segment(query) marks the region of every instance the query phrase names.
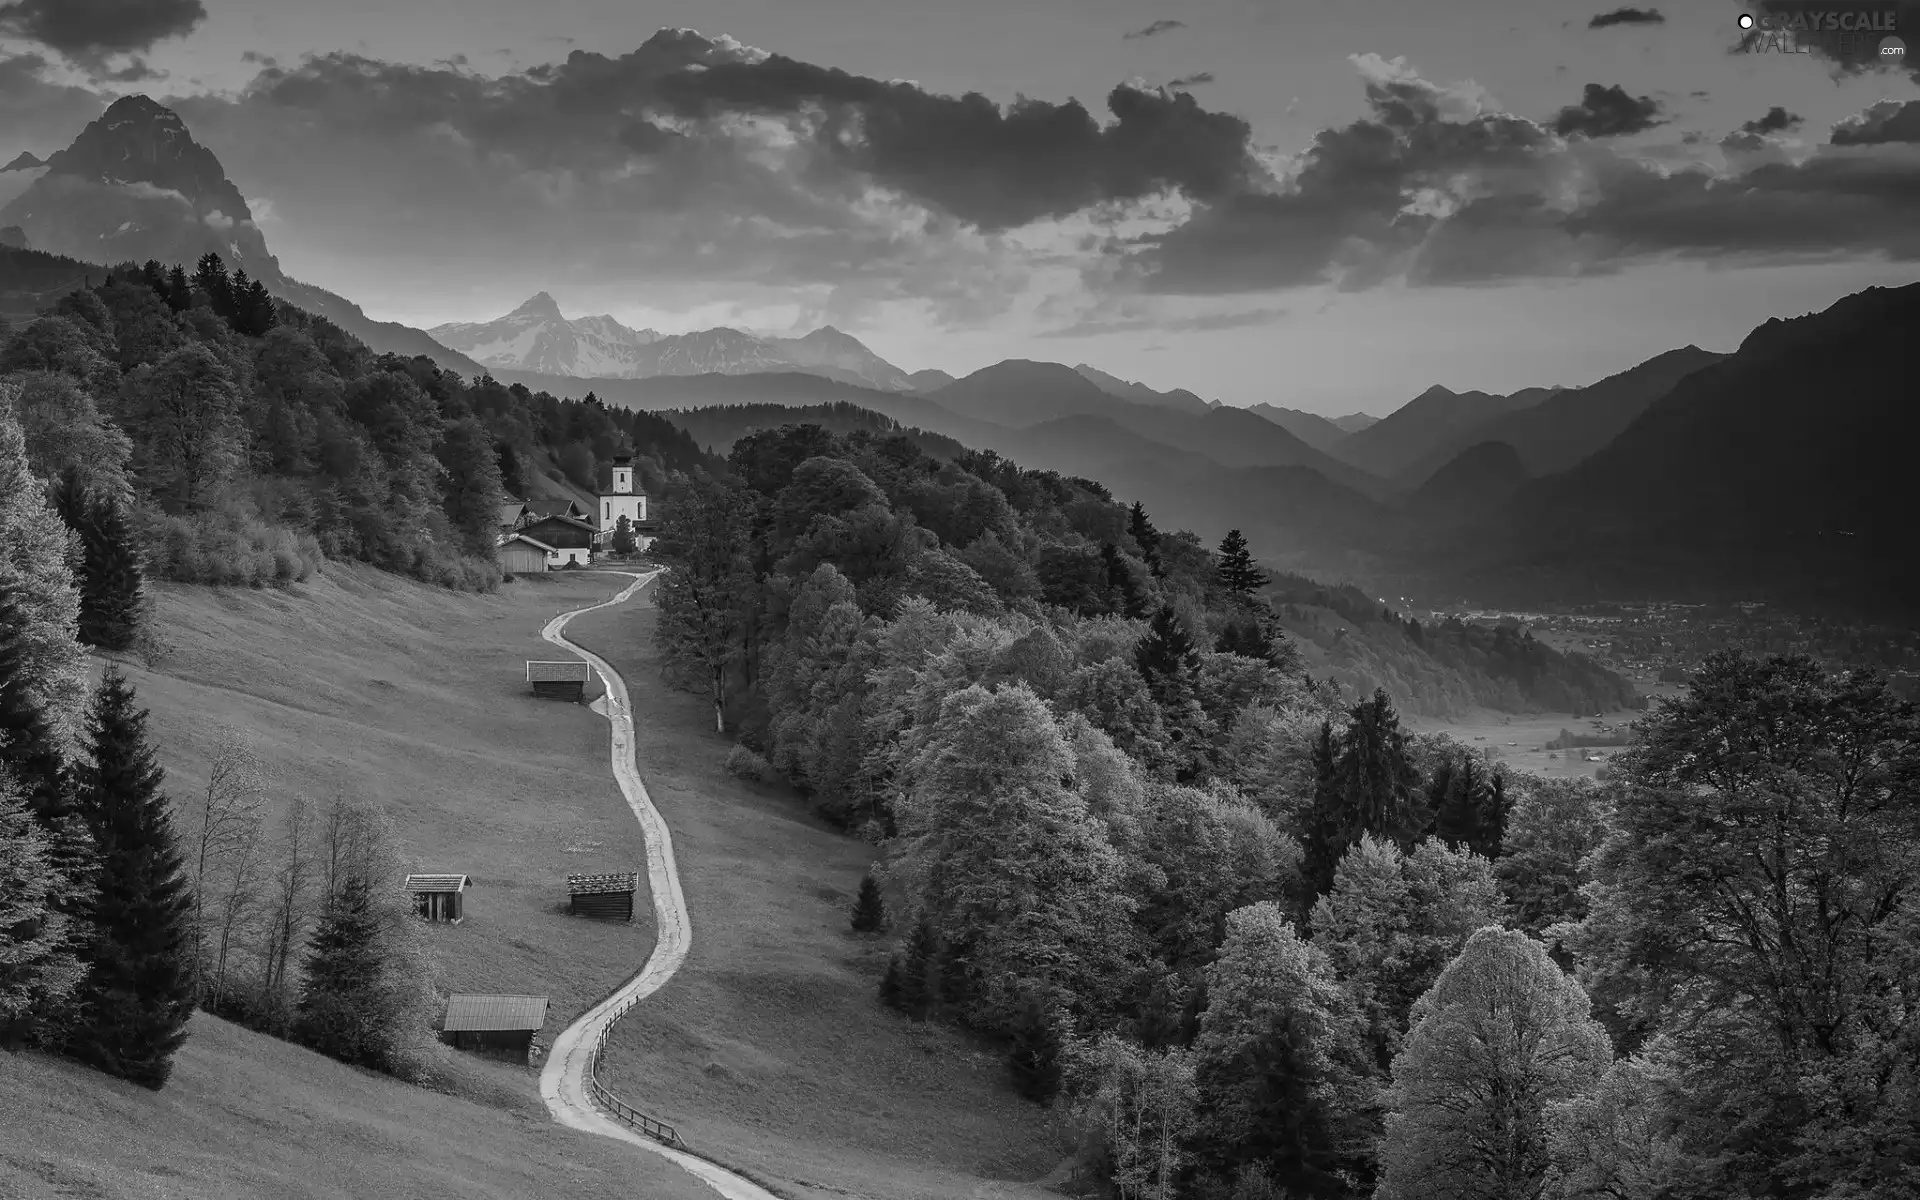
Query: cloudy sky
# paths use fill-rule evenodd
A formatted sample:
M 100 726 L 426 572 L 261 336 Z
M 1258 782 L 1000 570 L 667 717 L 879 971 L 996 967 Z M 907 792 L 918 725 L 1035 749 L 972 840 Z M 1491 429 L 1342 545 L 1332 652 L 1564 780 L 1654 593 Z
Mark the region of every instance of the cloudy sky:
M 1676 0 L 1649 9 L 1553 0 L 758 0 L 0 0 L 0 157 L 59 149 L 114 95 L 141 90 L 174 106 L 241 187 L 287 272 L 354 298 L 373 315 L 420 325 L 493 318 L 544 289 L 570 314 L 600 312 L 670 332 L 724 323 L 782 332 L 836 323 L 903 366 L 965 372 L 1006 356 L 1089 362 L 1120 375 L 1236 402 L 1384 413 L 1435 381 L 1459 389 L 1585 383 L 1686 342 L 1725 350 L 1766 317 L 1812 311 L 1859 287 L 1920 280 L 1920 73 L 1809 54 L 1738 53 L 1740 3 Z M 1875 0 L 1869 11 L 1905 6 L 1901 28 L 1920 47 L 1920 3 Z

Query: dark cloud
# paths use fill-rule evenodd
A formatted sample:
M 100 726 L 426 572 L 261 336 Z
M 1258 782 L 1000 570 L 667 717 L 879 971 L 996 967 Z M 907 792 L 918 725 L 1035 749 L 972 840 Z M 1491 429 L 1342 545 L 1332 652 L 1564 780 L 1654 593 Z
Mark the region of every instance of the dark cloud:
M 1156 19 L 1144 27 L 1124 34 L 1122 40 L 1131 40 L 1155 37 L 1176 30 L 1186 28 L 1185 22 L 1173 19 Z
M 1366 78 L 1370 118 L 1320 133 L 1281 186 L 1200 205 L 1170 232 L 1109 244 L 1104 276 L 1149 292 L 1192 294 L 1248 293 L 1328 282 L 1353 290 L 1396 279 L 1423 286 L 1460 286 L 1609 273 L 1634 263 L 1675 257 L 1724 262 L 1884 256 L 1920 262 L 1920 104 L 1886 102 L 1836 127 L 1829 144 L 1798 160 L 1765 134 L 1741 129 L 1722 142 L 1722 165 L 1631 156 L 1602 141 L 1557 136 L 1553 128 L 1490 110 L 1463 89 L 1443 89 L 1419 79 L 1401 64 L 1356 58 Z M 1792 114 L 1769 114 L 1753 124 L 1776 132 L 1792 126 Z
M 1182 88 L 1208 84 L 1216 82 L 1216 77 L 1212 72 L 1201 71 L 1170 80 L 1167 86 L 1171 88 Z
M 1890 100 L 1881 102 L 1835 126 L 1830 133 L 1830 143 L 1837 146 L 1906 145 L 1920 145 L 1920 101 L 1899 102 Z
M 1615 26 L 1640 26 L 1664 24 L 1667 18 L 1658 10 L 1623 7 L 1611 11 L 1598 14 L 1592 17 L 1588 24 L 1588 28 L 1597 29 Z
M 1588 83 L 1580 104 L 1563 107 L 1551 123 L 1551 129 L 1562 136 L 1580 135 L 1591 138 L 1621 136 L 1645 131 L 1664 123 L 1661 104 L 1650 96 L 1632 97 L 1620 86 Z
M 1744 132 L 1752 134 L 1764 134 L 1788 131 L 1798 127 L 1804 123 L 1804 118 L 1797 114 L 1792 113 L 1780 106 L 1773 106 L 1760 118 L 1744 123 L 1741 128 Z
M 1148 315 L 1108 317 L 1089 317 L 1069 325 L 1037 332 L 1036 337 L 1064 339 L 1127 333 L 1210 332 L 1269 325 L 1286 315 L 1286 309 L 1264 307 L 1250 310 L 1172 317 Z
M 23 146 L 49 151 L 65 147 L 84 125 L 105 109 L 105 101 L 89 88 L 49 82 L 46 75 L 51 64 L 44 56 L 36 54 L 0 55 L 0 130 L 6 130 L 7 144 L 4 150 L 9 156 Z
M 202 0 L 13 0 L 0 3 L 0 33 L 46 46 L 78 64 L 96 64 L 109 55 L 148 50 L 159 41 L 189 33 L 208 17 Z
M 1740 33 L 1728 49 L 1731 54 L 1803 53 L 1828 65 L 1837 76 L 1903 71 L 1920 84 L 1920 59 L 1913 48 L 1920 25 L 1920 0 L 1876 0 L 1856 6 L 1837 4 L 1832 0 L 1758 0 L 1752 10 L 1757 19 L 1754 28 Z M 1841 23 L 1855 21 L 1863 14 L 1892 17 L 1892 30 L 1902 34 L 1910 49 L 1904 57 L 1889 58 L 1879 55 L 1879 43 L 1890 31 L 1878 28 L 1843 29 Z

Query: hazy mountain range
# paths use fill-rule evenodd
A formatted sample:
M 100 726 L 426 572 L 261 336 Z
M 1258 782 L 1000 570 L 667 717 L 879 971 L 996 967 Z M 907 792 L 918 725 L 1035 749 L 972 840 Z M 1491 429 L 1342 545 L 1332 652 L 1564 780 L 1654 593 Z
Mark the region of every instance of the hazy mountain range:
M 545 292 L 496 321 L 419 329 L 371 320 L 350 300 L 286 277 L 238 190 L 172 112 L 144 97 L 123 98 L 45 164 L 21 158 L 0 174 L 0 229 L 16 226 L 35 252 L 0 247 L 0 311 L 30 313 L 104 264 L 151 258 L 186 265 L 213 250 L 288 301 L 327 318 L 380 352 L 427 356 L 447 370 L 651 409 L 761 406 L 739 420 L 765 421 L 782 407 L 850 404 L 969 447 L 994 450 L 1024 465 L 1097 480 L 1122 499 L 1143 501 L 1163 528 L 1188 528 L 1210 540 L 1239 527 L 1265 559 L 1368 581 L 1384 595 L 1438 589 L 1487 601 L 1719 590 L 1920 608 L 1920 545 L 1909 513 L 1885 502 L 1909 488 L 1898 462 L 1911 452 L 1920 286 L 1866 291 L 1809 316 L 1762 326 L 1731 356 L 1683 346 L 1583 388 L 1537 387 L 1506 395 L 1431 387 L 1379 420 L 1359 414 L 1332 420 L 1273 402 L 1242 408 L 1124 380 L 1091 366 L 1008 359 L 956 379 L 937 371 L 907 372 L 836 328 L 787 339 L 722 328 L 674 335 L 630 328 L 609 316 L 566 317 Z M 702 417 L 702 435 L 728 441 L 728 417 Z

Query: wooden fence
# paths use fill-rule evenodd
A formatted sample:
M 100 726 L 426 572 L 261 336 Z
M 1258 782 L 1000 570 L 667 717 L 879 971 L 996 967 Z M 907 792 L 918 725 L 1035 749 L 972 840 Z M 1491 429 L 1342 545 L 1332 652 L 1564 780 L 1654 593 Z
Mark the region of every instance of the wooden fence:
M 667 1145 L 685 1150 L 689 1149 L 673 1127 L 644 1114 L 624 1102 L 598 1079 L 598 1070 L 602 1055 L 613 1025 L 636 1001 L 630 999 L 611 1014 L 607 1023 L 602 1029 L 590 1053 L 587 1074 L 588 1091 L 591 1097 L 617 1119 Z

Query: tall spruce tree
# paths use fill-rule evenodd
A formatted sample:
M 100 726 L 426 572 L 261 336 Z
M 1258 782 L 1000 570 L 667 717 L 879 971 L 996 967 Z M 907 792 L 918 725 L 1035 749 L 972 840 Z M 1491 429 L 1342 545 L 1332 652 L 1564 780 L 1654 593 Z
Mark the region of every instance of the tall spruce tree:
M 1135 648 L 1135 666 L 1157 698 L 1171 694 L 1191 679 L 1199 664 L 1199 656 L 1185 627 L 1171 606 L 1163 605 L 1154 615 L 1147 631 Z
M 1062 1055 L 1064 1043 L 1059 1012 L 1038 995 L 1030 998 L 1019 1015 L 1011 1032 L 1009 1066 L 1016 1091 L 1025 1098 L 1045 1106 L 1050 1105 L 1059 1092 L 1062 1080 Z
M 1429 815 L 1418 789 L 1421 781 L 1407 749 L 1405 733 L 1385 691 L 1377 688 L 1372 696 L 1350 708 L 1348 724 L 1335 761 L 1335 783 L 1351 829 L 1350 843 L 1366 832 L 1391 839 L 1407 850 L 1427 826 Z
M 67 1038 L 70 1054 L 106 1072 L 156 1090 L 168 1080 L 173 1054 L 183 1042 L 194 1005 L 191 948 L 192 899 L 162 788 L 164 777 L 147 734 L 145 710 L 136 707 L 134 690 L 117 670 L 109 668 L 97 693 L 91 717 L 92 761 L 82 768 L 79 800 L 99 857 L 86 953 L 92 968 L 77 997 L 78 1022 Z
M 916 922 L 909 937 L 900 974 L 898 1007 L 910 1016 L 920 1020 L 927 1016 L 934 1000 L 931 971 L 938 948 L 936 936 L 930 923 L 924 917 Z
M 169 270 L 163 295 L 169 308 L 175 312 L 181 312 L 191 307 L 192 299 L 192 285 L 182 265 L 176 263 Z
M 882 894 L 877 881 L 869 874 L 863 878 L 851 915 L 851 926 L 854 931 L 864 933 L 877 932 L 884 928 L 885 920 L 885 909 Z
M 63 521 L 81 537 L 84 555 L 80 579 L 79 641 L 111 652 L 131 649 L 137 637 L 144 596 L 144 580 L 132 533 L 117 501 L 96 496 L 85 488 L 76 469 L 69 468 L 53 491 L 53 502 Z
M 314 1050 L 350 1064 L 383 1069 L 391 1063 L 398 1037 L 393 1015 L 384 998 L 386 967 L 382 936 L 368 881 L 357 875 L 347 880 L 313 934 L 306 966 L 306 981 L 293 1022 L 294 1039 Z
M 1234 596 L 1249 597 L 1267 582 L 1265 573 L 1255 564 L 1244 536 L 1238 528 L 1227 532 L 1220 545 L 1217 578 L 1221 586 Z
M 195 289 L 206 293 L 215 313 L 224 318 L 232 311 L 231 281 L 223 260 L 217 253 L 209 251 L 198 260 L 192 282 Z
M 1151 572 L 1156 578 L 1162 576 L 1163 572 L 1158 550 L 1161 535 L 1153 525 L 1142 503 L 1136 501 L 1129 510 L 1128 533 L 1140 551 Z
M 1338 743 L 1330 720 L 1324 720 L 1312 744 L 1310 755 L 1314 774 L 1314 791 L 1302 824 L 1301 837 L 1304 853 L 1301 871 L 1302 882 L 1309 888 L 1302 911 L 1310 908 L 1314 899 L 1331 890 L 1337 865 L 1354 838 L 1337 783 L 1336 766 Z

